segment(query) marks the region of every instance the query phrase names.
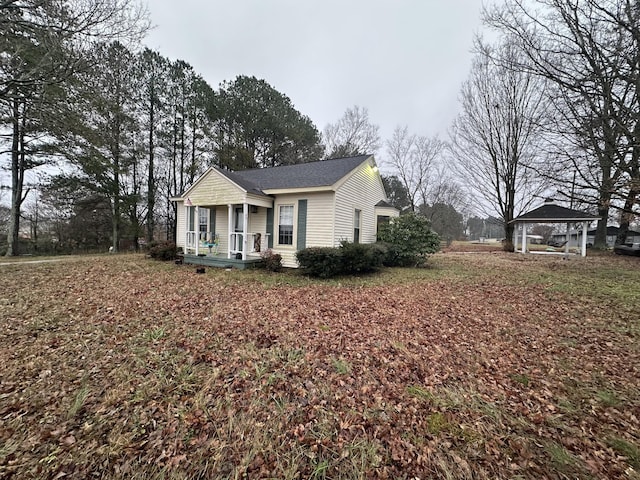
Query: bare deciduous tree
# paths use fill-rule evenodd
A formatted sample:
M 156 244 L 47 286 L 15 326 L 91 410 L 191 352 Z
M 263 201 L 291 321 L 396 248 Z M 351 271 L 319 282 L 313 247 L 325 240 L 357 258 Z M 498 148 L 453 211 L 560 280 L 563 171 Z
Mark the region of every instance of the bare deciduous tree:
M 370 123 L 368 109 L 357 106 L 347 109 L 344 115 L 334 124 L 328 124 L 323 131 L 323 140 L 327 154 L 327 158 L 335 158 L 377 153 L 380 146 L 379 126 Z
M 426 203 L 430 200 L 430 196 L 437 181 L 435 175 L 437 157 L 443 151 L 444 143 L 436 137 L 430 138 L 409 133 L 406 126 L 402 127 L 398 126 L 394 131 L 391 139 L 386 142 L 387 162 L 393 169 L 396 176 L 402 183 L 407 192 L 411 209 L 415 212 L 420 203 Z
M 545 112 L 544 84 L 537 77 L 519 72 L 512 67 L 516 50 L 507 42 L 494 49 L 482 44 L 474 61 L 469 79 L 463 85 L 461 94 L 463 111 L 454 122 L 451 133 L 451 153 L 454 166 L 470 191 L 474 192 L 486 212 L 496 212 L 504 223 L 504 234 L 508 242 L 505 247 L 512 251 L 513 227 L 512 220 L 537 197 L 543 188 L 534 171 L 529 166 L 535 158 L 541 121 Z
M 557 124 L 556 133 L 569 143 L 557 153 L 567 156 L 570 167 L 563 170 L 577 173 L 578 187 L 576 192 L 594 191 L 593 199 L 583 196 L 578 200 L 587 201 L 597 208 L 600 217 L 594 245 L 602 247 L 606 245 L 606 225 L 611 207 L 621 208 L 621 237 L 624 237 L 640 195 L 640 183 L 638 162 L 640 158 L 640 96 L 638 90 L 640 83 L 640 3 L 630 0 L 508 0 L 504 5 L 485 10 L 485 22 L 516 40 L 523 57 L 515 67 L 546 79 L 554 85 Z

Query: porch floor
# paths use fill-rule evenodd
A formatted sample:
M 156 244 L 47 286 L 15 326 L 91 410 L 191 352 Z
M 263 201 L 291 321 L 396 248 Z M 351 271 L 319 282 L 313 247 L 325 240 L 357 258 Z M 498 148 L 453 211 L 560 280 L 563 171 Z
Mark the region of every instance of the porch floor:
M 263 262 L 262 258 L 258 257 L 249 257 L 245 260 L 231 258 L 227 258 L 227 254 L 210 254 L 202 255 L 188 254 L 183 254 L 183 262 L 186 264 L 201 265 L 222 268 L 230 268 L 243 269 L 256 268 L 260 267 Z

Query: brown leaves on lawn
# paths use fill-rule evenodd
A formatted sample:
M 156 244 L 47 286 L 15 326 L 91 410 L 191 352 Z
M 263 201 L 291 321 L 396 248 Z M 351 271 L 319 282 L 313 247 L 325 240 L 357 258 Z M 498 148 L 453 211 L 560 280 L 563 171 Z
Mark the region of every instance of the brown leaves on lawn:
M 640 304 L 632 291 L 620 305 L 586 289 L 564 292 L 570 279 L 603 266 L 578 262 L 526 261 L 503 253 L 471 256 L 438 256 L 432 260 L 443 274 L 405 282 L 311 282 L 292 274 L 268 275 L 258 272 L 208 271 L 206 275 L 195 275 L 192 268 L 146 262 L 137 256 L 90 258 L 54 264 L 6 266 L 1 270 L 6 288 L 0 295 L 1 344 L 0 421 L 0 476 L 8 478 L 464 478 L 640 478 L 639 316 Z M 465 275 L 446 275 L 458 268 Z

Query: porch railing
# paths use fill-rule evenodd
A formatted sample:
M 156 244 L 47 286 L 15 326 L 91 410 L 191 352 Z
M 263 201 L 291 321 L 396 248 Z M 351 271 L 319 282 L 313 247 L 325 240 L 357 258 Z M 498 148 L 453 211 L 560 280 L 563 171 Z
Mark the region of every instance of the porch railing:
M 197 231 L 187 231 L 186 234 L 186 246 L 185 244 L 186 249 L 195 249 L 198 241 Z
M 241 253 L 243 250 L 243 233 L 239 232 L 232 232 L 230 235 L 230 249 L 231 253 Z

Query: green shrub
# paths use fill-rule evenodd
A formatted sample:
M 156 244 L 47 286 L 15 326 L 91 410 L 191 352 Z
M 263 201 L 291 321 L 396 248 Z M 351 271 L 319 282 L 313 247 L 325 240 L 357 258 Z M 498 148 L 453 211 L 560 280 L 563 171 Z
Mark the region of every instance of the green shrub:
M 177 256 L 177 248 L 176 244 L 172 242 L 165 241 L 163 242 L 150 242 L 148 248 L 149 256 L 155 260 L 166 261 L 175 259 Z
M 328 278 L 341 274 L 342 270 L 341 253 L 340 249 L 333 247 L 310 247 L 296 252 L 296 258 L 301 269 L 313 277 Z
M 388 266 L 402 266 L 417 265 L 423 263 L 428 255 L 437 252 L 440 247 L 440 240 L 437 234 L 431 230 L 429 221 L 424 217 L 413 214 L 408 214 L 394 218 L 387 224 L 381 225 L 378 235 L 378 240 L 386 244 L 387 250 L 384 264 Z
M 374 244 L 359 244 L 343 241 L 340 247 L 312 247 L 301 250 L 296 253 L 296 258 L 301 269 L 306 273 L 314 277 L 329 278 L 340 275 L 346 275 L 373 272 L 382 265 L 384 257 L 384 251 L 381 247 Z
M 402 253 L 402 249 L 400 246 L 389 243 L 383 242 L 377 242 L 376 244 L 381 252 L 383 265 L 389 267 L 407 266 L 413 263 L 410 261 L 406 264 L 407 259 L 403 257 Z
M 263 260 L 265 269 L 272 272 L 278 272 L 282 270 L 282 257 L 279 253 L 274 253 L 271 249 L 267 249 L 267 250 L 261 253 L 261 257 Z
M 346 241 L 342 241 L 340 247 L 341 255 L 342 273 L 347 274 L 368 273 L 376 270 L 382 265 L 384 256 L 378 247 L 371 244 L 365 244 L 353 243 Z

